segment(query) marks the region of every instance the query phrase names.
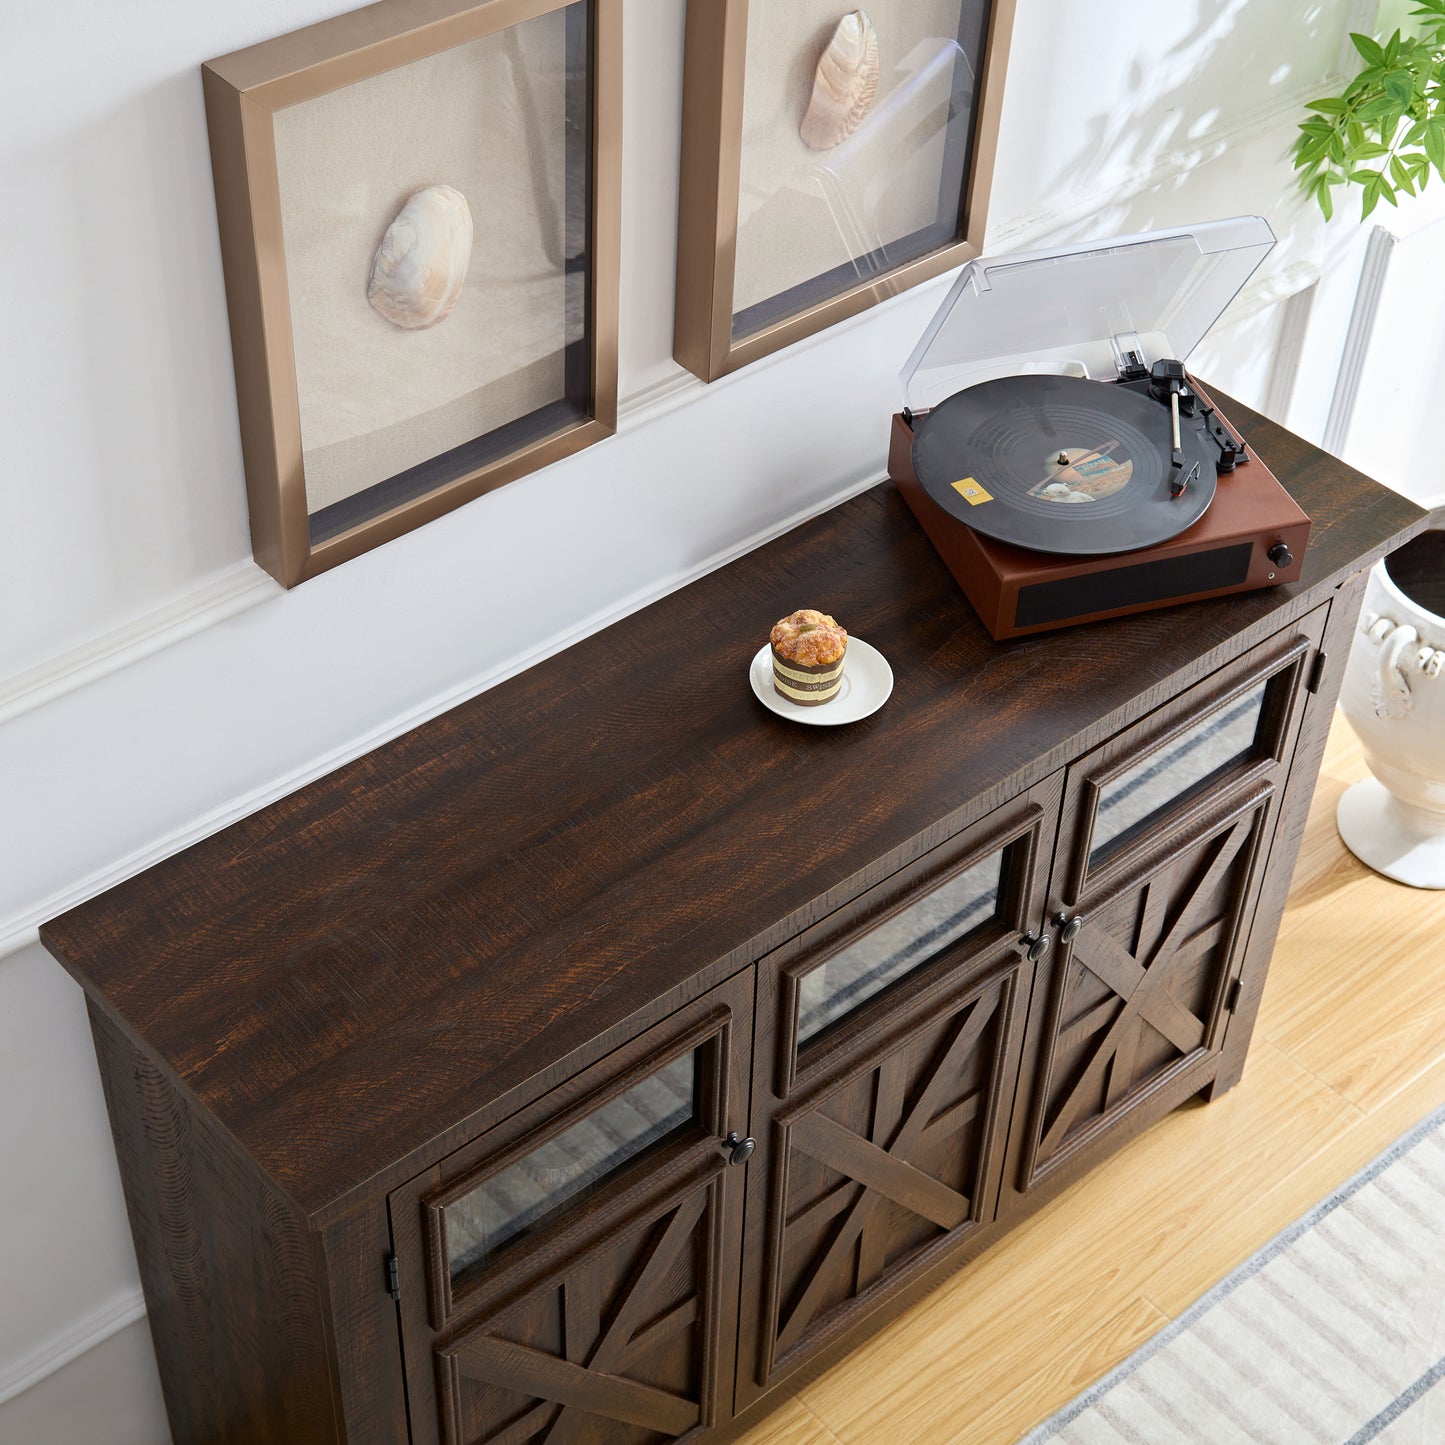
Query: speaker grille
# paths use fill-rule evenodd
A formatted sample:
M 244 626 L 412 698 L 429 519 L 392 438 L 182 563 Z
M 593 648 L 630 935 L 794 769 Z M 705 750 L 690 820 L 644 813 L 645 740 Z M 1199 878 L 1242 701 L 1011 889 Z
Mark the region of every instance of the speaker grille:
M 1019 590 L 1015 622 L 1018 627 L 1046 624 L 1143 604 L 1153 604 L 1241 584 L 1247 580 L 1253 544 L 1246 542 L 1170 558 L 1153 560 L 1083 575 L 1029 585 Z

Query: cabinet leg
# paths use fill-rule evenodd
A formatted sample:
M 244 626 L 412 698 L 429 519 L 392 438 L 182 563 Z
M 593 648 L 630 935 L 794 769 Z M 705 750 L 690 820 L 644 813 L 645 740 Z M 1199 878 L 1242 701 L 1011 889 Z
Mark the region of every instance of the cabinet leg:
M 1201 1096 L 1206 1103 L 1212 1103 L 1235 1087 L 1241 1080 L 1244 1070 L 1245 1057 L 1242 1053 L 1236 1057 L 1226 1057 L 1220 1071 L 1209 1085 L 1202 1091 Z

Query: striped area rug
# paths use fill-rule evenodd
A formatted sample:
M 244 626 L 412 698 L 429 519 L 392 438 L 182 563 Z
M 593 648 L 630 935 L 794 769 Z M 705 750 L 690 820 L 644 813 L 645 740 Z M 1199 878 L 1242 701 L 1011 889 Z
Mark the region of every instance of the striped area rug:
M 1275 1445 L 1445 1445 L 1445 1112 L 1443 1108 L 1264 1248 L 1104 1379 L 1027 1436 L 1026 1445 Z

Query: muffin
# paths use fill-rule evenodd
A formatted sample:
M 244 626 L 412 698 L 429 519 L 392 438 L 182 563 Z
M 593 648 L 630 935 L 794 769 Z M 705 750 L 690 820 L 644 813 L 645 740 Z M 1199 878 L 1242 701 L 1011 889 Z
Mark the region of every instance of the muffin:
M 831 701 L 841 689 L 848 633 L 832 617 L 812 609 L 801 609 L 775 623 L 770 635 L 775 690 L 789 701 L 802 706 L 818 706 Z

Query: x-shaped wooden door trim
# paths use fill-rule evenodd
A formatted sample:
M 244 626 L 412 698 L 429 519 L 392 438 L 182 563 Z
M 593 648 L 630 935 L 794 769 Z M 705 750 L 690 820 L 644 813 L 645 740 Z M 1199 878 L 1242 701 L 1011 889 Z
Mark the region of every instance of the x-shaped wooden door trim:
M 1179 1003 L 1167 989 L 1165 961 L 1191 959 L 1219 942 L 1226 920 L 1215 919 L 1197 928 L 1199 912 L 1252 834 L 1259 813 L 1256 809 L 1240 817 L 1211 841 L 1209 858 L 1203 874 L 1177 911 L 1176 918 L 1142 963 L 1104 930 L 1085 926 L 1074 942 L 1071 958 L 1094 974 L 1125 1003 L 1097 1044 L 1089 1063 L 1057 1110 L 1039 1142 L 1037 1155 L 1046 1158 L 1062 1143 L 1085 1098 L 1096 1097 L 1106 1069 L 1114 1068 L 1108 1102 L 1112 1106 L 1122 1094 L 1125 1069 L 1113 1067 L 1142 1020 L 1187 1056 L 1205 1042 L 1207 1024 Z M 1103 1007 L 1113 1008 L 1111 999 Z
M 508 1445 L 531 1438 L 541 1427 L 544 1414 L 559 1403 L 562 1407 L 543 1438 L 551 1445 L 572 1445 L 586 1439 L 586 1416 L 597 1415 L 677 1436 L 700 1423 L 701 1403 L 624 1377 L 621 1372 L 636 1358 L 698 1320 L 699 1305 L 696 1296 L 673 1309 L 639 1335 L 638 1328 L 657 1309 L 650 1294 L 687 1245 L 709 1199 L 710 1191 L 702 1188 L 679 1204 L 665 1226 L 655 1231 L 601 1335 L 589 1346 L 585 1341 L 595 1334 L 598 1304 L 585 1272 L 562 1281 L 565 1328 L 565 1357 L 486 1334 L 466 1340 L 446 1351 L 463 1376 L 542 1398 L 543 1402 L 488 1441 L 488 1445 Z
M 780 1320 L 774 1354 L 783 1355 L 797 1343 L 818 1308 L 834 1272 L 841 1268 L 862 1236 L 860 1275 L 882 1271 L 881 1241 L 865 1237 L 883 1200 L 895 1202 L 945 1229 L 957 1228 L 971 1216 L 972 1201 L 913 1166 L 907 1159 L 933 1123 L 941 1096 L 1001 1005 L 1002 991 L 997 988 L 977 999 L 960 1014 L 947 1048 L 885 1144 L 876 1136 L 888 1128 L 887 1120 L 875 1125 L 875 1138 L 866 1139 L 817 1112 L 816 1105 L 783 1129 L 779 1152 L 795 1147 L 862 1186 L 785 1320 Z M 950 1110 L 950 1123 L 955 1132 L 973 1117 L 977 1108 Z M 885 1072 L 897 1055 L 892 1055 L 876 1067 Z

